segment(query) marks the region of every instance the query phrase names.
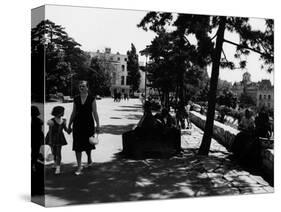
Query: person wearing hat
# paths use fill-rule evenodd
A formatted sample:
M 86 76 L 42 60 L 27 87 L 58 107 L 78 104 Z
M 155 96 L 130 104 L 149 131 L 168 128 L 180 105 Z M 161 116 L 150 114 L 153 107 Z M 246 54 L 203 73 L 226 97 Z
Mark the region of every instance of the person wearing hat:
M 55 174 L 60 174 L 61 172 L 60 168 L 61 162 L 61 150 L 62 146 L 67 144 L 63 131 L 69 132 L 67 127 L 66 126 L 66 119 L 62 118 L 64 114 L 64 107 L 60 106 L 55 106 L 52 111 L 51 115 L 54 117 L 48 121 L 47 124 L 49 126 L 49 130 L 46 137 L 46 144 L 50 145 L 51 146 L 54 157 L 55 165 Z

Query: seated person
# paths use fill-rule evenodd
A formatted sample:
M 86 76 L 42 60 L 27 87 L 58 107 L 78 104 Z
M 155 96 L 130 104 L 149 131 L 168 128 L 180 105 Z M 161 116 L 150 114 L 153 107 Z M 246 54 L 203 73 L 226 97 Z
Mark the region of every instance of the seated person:
M 151 111 L 151 103 L 148 101 L 147 100 L 144 104 L 143 109 L 144 109 L 144 113 L 138 124 L 137 123 L 137 128 L 143 128 L 147 129 L 154 128 L 156 125 L 156 120 L 153 115 Z
M 143 106 L 144 111 L 143 115 L 138 123 L 136 128 L 130 131 L 126 132 L 122 135 L 123 148 L 123 152 L 127 154 L 127 153 L 131 153 L 131 149 L 133 148 L 134 142 L 136 142 L 140 140 L 144 140 L 157 134 L 158 133 L 157 128 L 157 123 L 151 111 L 151 103 L 148 101 L 146 101 Z
M 180 131 L 177 127 L 175 119 L 172 117 L 166 108 L 161 109 L 161 113 L 157 113 L 154 117 L 155 117 L 161 129 L 162 140 L 169 146 L 174 149 L 178 152 L 181 150 L 181 144 Z
M 254 131 L 255 127 L 255 123 L 250 111 L 247 109 L 245 110 L 245 114 L 242 118 L 238 126 L 238 129 L 243 132 L 246 133 L 250 133 L 251 135 Z
M 158 125 L 159 125 L 163 128 L 176 128 L 176 122 L 174 118 L 170 115 L 168 109 L 164 108 L 162 108 L 161 113 L 158 113 L 154 116 L 157 121 Z
M 269 116 L 265 108 L 266 107 L 262 107 L 258 115 L 255 119 L 256 131 L 256 136 L 260 137 L 264 137 L 268 138 L 271 137 L 272 132 L 271 127 L 270 121 L 269 120 Z
M 238 128 L 241 132 L 236 135 L 234 142 L 232 146 L 232 151 L 236 156 L 240 162 L 242 162 L 246 165 L 251 165 L 255 166 L 258 165 L 259 161 L 259 145 L 255 138 L 254 133 L 255 125 L 254 120 L 252 116 L 250 111 L 246 108 L 245 114 L 242 118 L 239 124 Z
M 149 102 L 145 102 L 144 107 L 144 114 L 139 122 L 137 127 L 133 130 L 123 133 L 122 137 L 123 147 L 123 152 L 124 154 L 133 156 L 144 153 L 151 152 L 161 152 L 164 148 L 170 150 L 168 151 L 172 153 L 180 151 L 180 131 L 175 128 L 174 129 L 175 123 L 170 115 L 167 110 L 162 110 L 161 114 L 159 114 L 154 117 L 151 112 L 151 106 Z M 158 118 L 158 122 L 156 121 L 156 117 Z

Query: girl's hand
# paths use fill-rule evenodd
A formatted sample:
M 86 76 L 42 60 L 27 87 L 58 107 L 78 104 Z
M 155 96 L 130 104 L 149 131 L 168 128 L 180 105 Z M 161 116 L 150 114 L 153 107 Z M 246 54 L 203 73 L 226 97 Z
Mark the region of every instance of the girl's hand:
M 72 128 L 70 127 L 68 127 L 67 132 L 69 135 L 72 131 Z

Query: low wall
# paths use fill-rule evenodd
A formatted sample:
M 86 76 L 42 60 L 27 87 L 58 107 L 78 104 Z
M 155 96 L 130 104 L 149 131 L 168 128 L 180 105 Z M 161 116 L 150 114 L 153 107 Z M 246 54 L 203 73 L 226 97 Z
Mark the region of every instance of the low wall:
M 228 126 L 216 121 L 214 121 L 213 136 L 218 142 L 229 150 L 230 150 L 231 147 L 235 137 L 239 132 L 239 130 L 237 130 L 229 126 Z M 194 111 L 191 111 L 190 114 L 190 120 L 198 127 L 203 130 L 204 130 L 206 120 L 206 116 Z
M 216 121 L 214 121 L 213 136 L 218 142 L 230 151 L 232 145 L 235 137 L 239 132 L 239 130 L 233 128 Z M 273 140 L 263 139 L 260 140 L 262 148 L 261 152 L 262 164 L 262 170 L 273 179 L 274 161 Z M 206 116 L 194 111 L 190 111 L 190 118 L 191 122 L 201 129 L 204 130 L 206 120 Z

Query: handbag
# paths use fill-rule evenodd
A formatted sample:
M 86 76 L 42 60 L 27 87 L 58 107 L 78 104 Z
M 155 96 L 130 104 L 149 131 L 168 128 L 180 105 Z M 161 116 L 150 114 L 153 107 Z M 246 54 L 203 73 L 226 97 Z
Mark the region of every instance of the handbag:
M 93 145 L 95 145 L 99 144 L 98 133 L 96 137 L 94 135 L 90 137 L 89 138 L 89 143 Z
M 38 162 L 44 165 L 48 165 L 54 163 L 54 154 L 53 156 L 52 150 L 50 146 L 46 144 L 42 145 L 40 147 L 39 153 L 39 157 L 37 161 Z

